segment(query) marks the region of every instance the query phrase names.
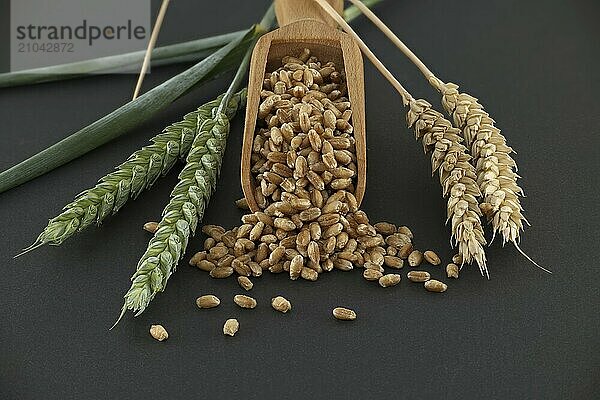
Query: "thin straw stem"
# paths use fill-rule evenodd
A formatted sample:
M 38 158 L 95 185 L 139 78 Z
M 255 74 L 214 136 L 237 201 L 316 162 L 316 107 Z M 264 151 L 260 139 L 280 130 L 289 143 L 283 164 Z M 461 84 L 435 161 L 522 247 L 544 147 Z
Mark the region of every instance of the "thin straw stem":
M 390 83 L 398 92 L 402 98 L 404 105 L 407 105 L 413 97 L 400 83 L 385 66 L 368 47 L 355 31 L 350 26 L 325 0 L 315 0 L 343 29 L 347 33 L 354 38 L 363 52 L 375 66 L 379 71 Z
M 152 52 L 155 46 L 157 38 L 161 28 L 170 0 L 163 0 L 156 19 L 146 51 L 133 95 L 132 100 L 136 99 L 141 89 L 142 84 L 150 62 Z
M 397 48 L 401 50 L 410 61 L 416 66 L 425 77 L 435 88 L 439 90 L 435 82 L 437 79 L 434 74 L 416 55 L 411 49 L 406 46 L 394 32 L 373 12 L 361 2 L 358 0 L 348 0 L 357 8 L 374 24 L 390 39 Z

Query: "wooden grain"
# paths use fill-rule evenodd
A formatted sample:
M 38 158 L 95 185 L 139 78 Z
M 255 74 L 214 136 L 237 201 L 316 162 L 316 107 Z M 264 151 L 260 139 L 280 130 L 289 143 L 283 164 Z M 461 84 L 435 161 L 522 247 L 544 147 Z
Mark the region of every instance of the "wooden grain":
M 363 62 L 360 49 L 352 38 L 323 19 L 318 5 L 311 0 L 276 0 L 276 13 L 282 27 L 261 37 L 256 45 L 251 58 L 244 134 L 242 148 L 241 171 L 241 185 L 250 210 L 254 212 L 260 210 L 254 196 L 255 183 L 251 171 L 251 154 L 264 75 L 266 70 L 272 71 L 279 67 L 283 56 L 299 54 L 303 48 L 309 48 L 312 54 L 323 62 L 334 61 L 339 69 L 345 71 L 347 80 L 348 94 L 352 109 L 352 121 L 356 143 L 356 153 L 358 170 L 355 195 L 359 206 L 364 196 L 366 184 L 366 148 L 364 82 Z M 339 12 L 343 2 L 336 0 L 328 0 Z M 304 20 L 302 15 L 308 15 Z

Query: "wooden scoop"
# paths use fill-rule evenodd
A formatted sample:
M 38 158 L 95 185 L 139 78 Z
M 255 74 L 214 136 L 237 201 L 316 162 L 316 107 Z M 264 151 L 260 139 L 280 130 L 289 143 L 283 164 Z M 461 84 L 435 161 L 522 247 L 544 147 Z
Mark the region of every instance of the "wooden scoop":
M 252 146 L 255 133 L 260 98 L 265 72 L 273 71 L 280 67 L 282 57 L 290 55 L 297 56 L 305 47 L 323 63 L 333 61 L 339 70 L 345 70 L 349 101 L 351 101 L 353 133 L 356 142 L 357 174 L 355 186 L 355 197 L 360 205 L 364 195 L 366 182 L 366 148 L 363 61 L 360 49 L 351 37 L 337 28 L 336 22 L 312 0 L 275 0 L 275 12 L 280 28 L 261 37 L 254 48 L 250 67 L 246 114 L 241 163 L 241 180 L 242 188 L 250 210 L 254 212 L 260 211 L 255 198 L 255 181 L 251 171 Z M 343 8 L 343 0 L 327 0 L 340 15 Z

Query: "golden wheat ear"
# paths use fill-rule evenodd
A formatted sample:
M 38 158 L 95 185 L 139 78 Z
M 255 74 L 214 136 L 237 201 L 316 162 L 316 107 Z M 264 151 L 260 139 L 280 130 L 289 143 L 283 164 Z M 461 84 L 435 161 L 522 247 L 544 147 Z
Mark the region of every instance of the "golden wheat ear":
M 482 214 L 477 199 L 481 194 L 477 184 L 477 177 L 466 148 L 462 143 L 461 132 L 439 112 L 433 109 L 430 103 L 421 99 L 415 99 L 400 83 L 347 23 L 323 0 L 315 0 L 347 33 L 353 37 L 363 52 L 400 95 L 404 105 L 408 107 L 407 120 L 408 126 L 414 129 L 416 138 L 421 139 L 425 152 L 431 152 L 432 174 L 438 172 L 444 198 L 448 198 L 447 203 L 447 222 L 450 222 L 452 231 L 451 244 L 456 245 L 465 263 L 477 262 L 481 273 L 489 278 L 484 247 L 486 243 L 480 218 Z M 363 3 L 354 3 L 361 10 Z
M 482 195 L 479 207 L 491 225 L 494 237 L 498 234 L 502 236 L 503 243 L 512 242 L 522 255 L 535 265 L 543 269 L 520 249 L 518 244 L 524 224 L 530 225 L 523 215 L 520 199 L 523 195 L 523 189 L 518 185 L 517 164 L 511 156 L 514 151 L 507 143 L 505 138 L 477 98 L 465 93 L 460 93 L 456 84 L 442 82 L 375 14 L 358 0 L 348 0 L 353 4 L 383 32 L 410 60 L 420 71 L 432 86 L 442 94 L 442 106 L 451 117 L 455 126 L 460 129 L 462 138 L 472 157 L 471 162 L 476 171 L 476 180 Z

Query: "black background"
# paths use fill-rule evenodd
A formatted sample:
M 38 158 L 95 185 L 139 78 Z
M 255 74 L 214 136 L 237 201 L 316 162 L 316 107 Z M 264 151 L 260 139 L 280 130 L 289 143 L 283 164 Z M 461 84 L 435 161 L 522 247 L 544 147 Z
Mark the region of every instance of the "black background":
M 555 273 L 550 276 L 536 269 L 511 248 L 494 243 L 488 252 L 491 280 L 483 279 L 475 268 L 466 268 L 444 295 L 430 294 L 405 279 L 399 287 L 384 290 L 363 280 L 359 272 L 326 274 L 318 282 L 290 281 L 283 275 L 255 278 L 256 311 L 239 310 L 230 299 L 241 290 L 234 280 L 215 280 L 186 265 L 191 252 L 200 247 L 203 237 L 192 239 L 188 254 L 166 289 L 138 319 L 128 314 L 116 329 L 107 331 L 117 316 L 132 273 L 150 237 L 140 227 L 145 221 L 157 219 L 176 180 L 176 170 L 98 229 L 93 227 L 58 248 L 46 247 L 14 261 L 11 256 L 33 240 L 50 216 L 168 124 L 223 91 L 229 76 L 194 91 L 135 131 L 30 183 L 0 195 L 0 395 L 1 399 L 198 398 L 305 398 L 590 399 L 599 397 L 598 241 L 598 137 L 600 121 L 598 66 L 599 9 L 589 1 L 471 1 L 386 1 L 375 9 L 442 79 L 458 82 L 466 92 L 480 98 L 514 147 L 527 197 L 523 202 L 531 226 L 524 234 L 522 247 Z M 369 173 L 364 208 L 374 220 L 388 220 L 413 227 L 419 247 L 436 249 L 446 262 L 451 255 L 438 179 L 430 177 L 429 161 L 406 127 L 400 98 L 366 61 L 366 83 Z M 6 169 L 124 103 L 131 97 L 135 75 L 114 75 L 0 90 L 0 169 Z M 261 17 L 269 1 L 221 0 L 217 2 L 174 1 L 169 7 L 159 45 L 243 28 Z M 234 122 L 220 183 L 204 218 L 206 222 L 234 226 L 242 215 L 231 203 L 241 196 L 238 174 L 243 117 Z M 439 106 L 439 98 L 415 70 L 366 19 L 359 19 L 354 26 L 412 93 Z M 359 318 L 350 324 L 333 320 L 330 310 L 339 304 L 355 308 Z M 275 314 L 267 302 L 278 293 L 292 300 L 294 311 L 287 315 Z M 193 302 L 199 294 L 218 294 L 223 304 L 215 310 L 199 311 Z M 155 69 L 145 82 L 146 90 L 182 70 L 182 66 Z M 158 343 L 147 334 L 151 323 L 165 324 L 171 336 L 167 342 Z M 221 335 L 222 324 L 228 317 L 237 317 L 242 325 L 235 339 Z M 437 268 L 429 267 L 435 277 L 443 277 Z

